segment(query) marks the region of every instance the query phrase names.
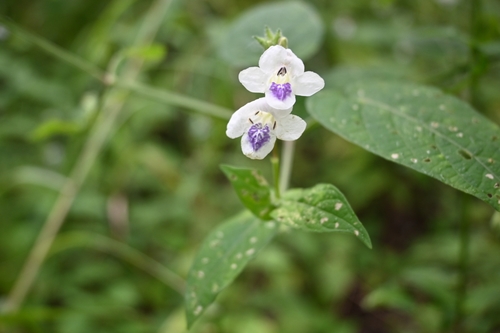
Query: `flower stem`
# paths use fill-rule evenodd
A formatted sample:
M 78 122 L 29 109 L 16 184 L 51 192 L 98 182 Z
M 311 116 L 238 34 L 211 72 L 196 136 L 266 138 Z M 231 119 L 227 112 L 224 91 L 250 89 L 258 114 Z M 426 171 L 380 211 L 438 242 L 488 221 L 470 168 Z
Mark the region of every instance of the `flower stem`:
M 280 199 L 280 170 L 280 160 L 278 156 L 277 147 L 276 145 L 273 151 L 273 155 L 271 158 L 272 169 L 273 175 L 274 187 L 276 199 Z
M 280 185 L 281 183 L 280 192 L 284 192 L 288 189 L 292 170 L 292 165 L 294 152 L 295 142 L 293 141 L 284 141 L 282 155 L 282 168 L 280 176 Z

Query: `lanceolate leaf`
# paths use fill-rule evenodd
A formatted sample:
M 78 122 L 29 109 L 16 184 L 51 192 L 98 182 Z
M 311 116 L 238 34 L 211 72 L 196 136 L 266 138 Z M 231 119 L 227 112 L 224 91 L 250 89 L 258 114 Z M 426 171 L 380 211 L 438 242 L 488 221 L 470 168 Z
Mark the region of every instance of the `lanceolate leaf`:
M 328 184 L 319 184 L 310 189 L 296 189 L 288 191 L 283 197 L 280 207 L 273 211 L 271 215 L 277 222 L 284 223 L 298 229 L 316 232 L 342 232 L 352 234 L 359 238 L 368 248 L 372 247 L 368 233 L 358 219 L 344 196 L 335 186 Z
M 266 180 L 258 170 L 234 167 L 227 165 L 220 165 L 221 168 L 231 182 L 238 196 L 246 208 L 247 208 L 258 217 L 265 220 L 269 220 L 270 218 L 269 214 L 274 207 L 271 202 L 271 195 L 270 188 Z
M 274 221 L 265 222 L 255 217 L 250 212 L 245 211 L 222 224 L 214 230 L 204 241 L 195 258 L 187 279 L 185 302 L 187 320 L 189 328 L 215 299 L 219 292 L 231 283 L 243 269 L 246 265 L 274 236 L 278 228 Z
M 433 177 L 460 190 L 473 195 L 491 204 L 495 209 L 500 210 L 500 128 L 476 112 L 465 103 L 436 89 L 413 84 L 390 82 L 359 83 L 348 86 L 341 92 L 325 91 L 308 100 L 308 111 L 319 122 L 328 129 L 372 152 L 394 162 L 401 164 Z

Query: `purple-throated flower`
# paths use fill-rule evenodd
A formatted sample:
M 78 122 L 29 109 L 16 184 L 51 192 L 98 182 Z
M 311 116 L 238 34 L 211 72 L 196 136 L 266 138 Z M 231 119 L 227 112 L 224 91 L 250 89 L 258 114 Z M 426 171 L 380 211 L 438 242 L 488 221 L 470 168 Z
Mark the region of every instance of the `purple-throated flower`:
M 287 141 L 297 140 L 302 134 L 306 127 L 306 122 L 299 117 L 291 114 L 292 108 L 284 109 L 276 109 L 267 104 L 267 98 L 260 98 L 245 105 L 236 111 L 232 116 L 227 126 L 226 135 L 233 139 L 242 136 L 241 145 L 243 153 L 248 157 L 254 159 L 262 159 L 270 153 L 274 146 L 276 139 Z
M 304 96 L 310 96 L 322 89 L 324 86 L 324 80 L 317 74 L 313 72 L 304 72 L 304 65 L 301 59 L 296 56 L 291 50 L 278 45 L 275 45 L 268 48 L 262 55 L 259 60 L 259 67 L 251 67 L 244 70 L 239 73 L 239 80 L 249 92 L 260 93 L 265 93 L 266 102 L 273 108 L 278 109 L 289 109 L 295 104 L 295 95 Z

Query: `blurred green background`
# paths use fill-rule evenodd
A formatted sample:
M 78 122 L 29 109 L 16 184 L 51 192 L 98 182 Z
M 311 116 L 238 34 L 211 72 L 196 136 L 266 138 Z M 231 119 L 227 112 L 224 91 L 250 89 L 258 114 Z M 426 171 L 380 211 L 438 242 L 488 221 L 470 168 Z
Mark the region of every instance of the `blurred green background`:
M 118 108 L 109 136 L 86 177 L 29 295 L 18 312 L 0 314 L 0 332 L 186 332 L 182 299 L 175 274 L 185 277 L 197 248 L 211 229 L 243 208 L 218 166 L 222 163 L 260 168 L 270 178 L 270 162 L 249 160 L 240 153 L 239 141 L 226 138 L 224 117 L 211 117 L 181 104 L 169 101 L 168 90 L 222 107 L 219 111 L 234 110 L 255 98 L 237 80 L 238 72 L 249 64 L 232 55 L 230 43 L 252 45 L 251 35 L 229 36 L 239 17 L 259 6 L 264 12 L 273 1 L 181 0 L 164 1 L 134 0 L 4 0 L 0 1 L 0 237 L 0 304 L 5 301 L 66 177 L 82 162 L 77 158 L 103 113 Z M 494 211 L 489 205 L 422 175 L 377 157 L 315 125 L 297 143 L 291 186 L 308 187 L 327 181 L 342 190 L 372 237 L 373 250 L 368 250 L 351 235 L 291 233 L 279 235 L 233 284 L 225 291 L 191 331 L 211 333 L 332 332 L 344 333 L 423 332 L 500 332 L 500 221 L 492 221 Z M 305 57 L 306 68 L 322 75 L 331 89 L 353 81 L 369 79 L 405 80 L 436 86 L 473 104 L 478 111 L 500 124 L 500 1 L 431 0 L 372 0 L 338 1 L 315 0 L 307 2 L 320 33 L 296 41 L 317 37 L 318 42 Z M 40 46 L 46 40 L 99 68 L 154 88 L 156 93 L 112 87 Z M 460 260 L 460 221 L 469 223 L 466 267 Z M 299 99 L 294 111 L 307 119 L 303 98 Z M 297 16 L 292 21 L 299 32 L 308 24 Z M 13 23 L 41 39 L 25 36 Z M 152 45 L 146 46 L 143 35 L 151 36 Z M 149 23 L 160 22 L 156 32 Z

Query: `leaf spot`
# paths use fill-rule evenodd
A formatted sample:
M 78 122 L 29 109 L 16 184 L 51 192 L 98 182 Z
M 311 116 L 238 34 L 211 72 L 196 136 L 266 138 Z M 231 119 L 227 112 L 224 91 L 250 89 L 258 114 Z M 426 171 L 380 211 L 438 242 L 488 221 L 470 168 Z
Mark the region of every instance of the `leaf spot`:
M 338 211 L 342 208 L 343 204 L 339 202 L 335 204 L 335 210 Z
M 422 160 L 427 163 L 431 162 L 431 159 L 429 158 L 425 158 L 427 159 Z
M 487 196 L 490 198 L 494 197 L 493 196 L 492 194 L 488 193 L 487 192 Z
M 237 264 L 233 263 L 234 264 L 231 264 L 230 268 L 234 270 L 235 269 L 237 268 Z
M 494 162 L 495 161 L 491 158 L 489 158 L 488 161 L 490 164 L 493 164 Z
M 354 230 L 354 234 L 357 236 L 359 236 L 359 231 L 358 230 Z
M 218 284 L 214 283 L 212 286 L 212 292 L 215 293 L 219 290 L 219 288 Z
M 250 256 L 254 254 L 255 253 L 255 249 L 253 248 L 248 249 L 245 253 L 247 256 Z
M 242 253 L 237 253 L 235 257 L 237 258 L 235 259 L 239 259 L 238 260 L 242 258 L 243 257 Z
M 431 122 L 431 127 L 436 128 L 440 127 L 439 126 L 439 123 L 435 122 Z
M 464 158 L 468 160 L 472 159 L 472 156 L 468 151 L 464 150 L 459 150 L 458 153 Z
M 459 131 L 457 130 L 459 129 L 455 126 L 450 126 L 448 129 L 453 132 Z
M 416 89 L 415 88 L 412 92 L 413 95 L 415 96 L 419 96 L 420 95 L 420 91 Z
M 270 229 L 274 229 L 276 225 L 276 223 L 272 221 L 266 223 L 266 227 Z
M 358 110 L 359 108 L 360 107 L 356 104 L 355 103 L 352 107 L 353 110 Z
M 399 158 L 399 154 L 395 153 L 394 153 L 390 156 L 394 159 L 398 159 Z
M 415 158 L 412 158 L 411 161 L 412 163 L 416 163 L 419 161 Z
M 205 275 L 206 274 L 202 271 L 198 271 L 197 276 L 199 279 L 203 279 Z
M 328 221 L 328 217 L 323 217 L 322 219 L 321 217 L 320 223 L 323 224 Z
M 249 241 L 251 241 L 249 242 L 253 244 L 256 243 L 258 239 L 255 237 L 251 237 Z
M 225 237 L 224 236 L 224 233 L 222 231 L 218 231 L 216 234 L 216 237 L 221 238 Z
M 494 186 L 494 188 L 500 188 L 500 183 L 495 183 Z
M 217 240 L 212 240 L 210 243 L 210 247 L 212 247 L 212 248 L 217 246 L 218 245 L 220 241 L 216 239 Z
M 200 305 L 198 305 L 193 312 L 194 315 L 197 316 L 202 313 L 203 307 Z
M 422 131 L 422 127 L 418 126 L 417 125 L 416 129 L 419 133 L 420 132 Z
M 339 227 L 339 223 L 337 223 L 339 222 L 335 223 L 335 228 L 337 229 Z
M 463 137 L 463 133 L 461 132 L 459 133 L 457 133 L 456 136 L 462 138 Z
M 444 111 L 446 109 L 445 105 L 441 104 L 439 107 L 440 110 Z
M 495 177 L 491 174 L 486 174 L 485 177 L 486 177 L 493 180 L 494 178 Z
M 204 258 L 203 257 L 201 261 L 203 264 L 207 264 L 209 262 L 209 258 L 205 257 Z

